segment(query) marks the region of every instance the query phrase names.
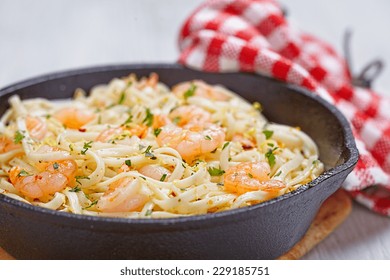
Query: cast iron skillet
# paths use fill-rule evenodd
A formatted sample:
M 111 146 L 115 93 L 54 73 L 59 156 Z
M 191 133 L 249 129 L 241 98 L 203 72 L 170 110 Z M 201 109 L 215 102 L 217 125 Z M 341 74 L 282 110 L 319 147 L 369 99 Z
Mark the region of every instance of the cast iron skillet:
M 0 115 L 8 108 L 7 98 L 16 93 L 22 98 L 42 97 L 52 99 L 71 97 L 75 89 L 80 87 L 88 91 L 94 85 L 108 82 L 113 78 L 135 73 L 139 76 L 144 76 L 152 72 L 158 73 L 160 80 L 171 86 L 179 82 L 194 79 L 201 79 L 212 84 L 219 83 L 238 93 L 250 101 L 259 101 L 264 109 L 263 113 L 271 121 L 299 127 L 311 136 L 319 146 L 320 158 L 329 169 L 315 180 L 291 193 L 254 206 L 212 214 L 166 219 L 131 219 L 94 217 L 58 212 L 25 204 L 0 194 L 0 246 L 18 259 L 274 259 L 289 250 L 305 233 L 323 201 L 338 189 L 357 162 L 358 154 L 348 122 L 337 109 L 306 90 L 258 75 L 240 73 L 218 74 L 200 72 L 169 64 L 140 64 L 132 65 L 97 67 L 48 75 L 36 78 L 10 86 L 0 91 Z

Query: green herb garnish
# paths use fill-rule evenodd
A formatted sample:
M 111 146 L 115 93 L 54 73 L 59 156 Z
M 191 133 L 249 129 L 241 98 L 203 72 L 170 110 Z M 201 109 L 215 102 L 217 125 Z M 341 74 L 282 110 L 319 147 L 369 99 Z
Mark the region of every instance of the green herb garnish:
M 246 174 L 249 176 L 247 177 L 253 178 L 253 175 L 250 173 Z
M 75 176 L 76 182 L 81 185 L 81 181 L 80 183 L 79 179 L 85 179 L 89 180 L 91 179 L 87 176 Z
M 224 143 L 224 144 L 222 148 L 223 151 L 230 143 L 231 142 L 228 142 Z
M 267 140 L 271 138 L 274 132 L 270 130 L 264 130 L 263 133 L 265 136 Z
M 88 206 L 83 209 L 87 209 L 97 204 L 98 202 L 98 200 L 93 201 L 89 206 Z
M 78 186 L 75 187 L 68 191 L 73 192 L 77 192 L 81 191 L 81 188 Z
M 218 168 L 213 167 L 209 167 L 211 168 L 208 168 L 208 171 L 211 176 L 220 176 L 224 174 L 225 172 L 225 171 Z
M 146 149 L 144 153 L 145 153 L 145 157 L 149 157 L 153 158 L 154 156 L 154 155 L 151 151 L 152 146 L 150 144 Z
M 167 174 L 163 174 L 161 178 L 160 179 L 161 182 L 164 182 L 167 176 Z
M 272 149 L 268 149 L 267 153 L 265 154 L 265 158 L 266 157 L 271 168 L 275 165 L 275 156 L 273 152 L 278 148 L 276 147 Z
M 126 97 L 126 93 L 124 92 L 122 92 L 118 102 L 118 104 L 123 104 L 123 102 L 124 102 Z
M 212 138 L 208 135 L 207 134 L 204 138 L 206 139 L 204 140 L 212 140 Z
M 24 177 L 31 176 L 33 175 L 24 170 L 22 170 L 18 173 L 17 177 Z
M 125 164 L 130 167 L 132 164 L 130 159 L 126 160 L 125 159 Z
M 22 141 L 25 137 L 22 133 L 21 131 L 17 130 L 15 133 L 14 139 L 14 143 L 17 144 L 21 143 Z
M 281 169 L 275 176 L 274 174 L 274 177 L 278 176 L 282 173 Z
M 94 142 L 92 141 L 88 141 L 90 142 L 84 142 L 83 149 L 81 152 L 81 154 L 85 155 L 89 148 L 92 148 L 92 145 L 90 145 Z
M 157 138 L 159 134 L 160 134 L 162 130 L 161 128 L 157 128 L 155 129 L 154 130 L 154 134 Z
M 59 167 L 59 165 L 56 161 L 53 165 L 53 167 L 56 171 Z
M 133 116 L 130 114 L 129 116 L 122 125 L 125 125 L 131 123 L 132 121 Z
M 150 216 L 151 215 L 153 211 L 149 209 L 145 212 L 145 216 Z
M 149 108 L 146 108 L 146 116 L 144 120 L 143 119 L 143 123 L 144 123 L 148 126 L 150 127 L 153 123 L 153 120 L 154 116 L 151 112 Z
M 177 125 L 181 120 L 181 117 L 178 116 L 178 117 L 173 118 L 172 122 Z
M 197 85 L 191 84 L 190 88 L 185 92 L 183 96 L 184 98 L 185 99 L 186 99 L 194 95 L 197 87 L 195 86 Z

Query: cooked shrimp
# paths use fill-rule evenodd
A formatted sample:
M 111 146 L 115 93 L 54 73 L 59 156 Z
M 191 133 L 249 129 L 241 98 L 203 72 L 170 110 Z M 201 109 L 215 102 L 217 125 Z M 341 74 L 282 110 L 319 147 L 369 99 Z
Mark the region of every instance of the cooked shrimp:
M 164 126 L 161 131 L 157 138 L 157 143 L 161 146 L 165 145 L 175 149 L 179 152 L 183 159 L 189 162 L 202 155 L 213 151 L 224 143 L 225 137 L 225 133 L 222 128 L 218 126 L 213 124 L 208 124 L 204 130 L 198 131 L 194 131 L 171 125 Z
M 53 116 L 54 117 L 67 127 L 73 129 L 78 129 L 80 128 L 91 121 L 95 118 L 95 114 L 89 111 L 83 110 L 82 109 L 67 107 L 69 108 L 64 108 L 56 112 Z
M 138 88 L 142 89 L 148 86 L 154 88 L 155 88 L 158 83 L 159 79 L 159 78 L 158 74 L 154 73 L 151 73 L 147 79 L 143 78 L 143 80 L 142 78 L 138 85 Z
M 192 91 L 195 96 L 203 97 L 208 99 L 220 101 L 225 101 L 230 99 L 230 97 L 220 89 L 216 87 L 210 85 L 202 81 L 198 80 L 193 80 L 195 81 L 179 83 L 172 88 L 173 93 L 177 95 L 178 97 L 182 97 L 184 96 L 186 92 L 190 92 Z
M 162 166 L 156 165 L 145 165 L 138 170 L 138 172 L 148 177 L 152 178 L 156 180 L 166 181 L 169 177 L 171 174 L 171 172 L 169 170 Z
M 166 125 L 171 123 L 171 121 L 167 115 L 161 114 L 156 114 L 158 115 L 154 115 L 153 121 L 153 125 L 152 126 L 154 129 L 159 128 Z
M 143 138 L 146 136 L 148 127 L 144 125 L 125 125 L 127 126 L 123 126 L 115 128 L 109 128 L 101 132 L 96 139 L 96 141 L 105 142 L 107 142 L 111 140 L 124 138 L 124 137 L 128 136 L 132 136 L 134 135 Z
M 254 148 L 255 146 L 255 144 L 253 140 L 245 137 L 241 134 L 237 134 L 233 136 L 232 141 L 235 142 L 239 142 L 241 145 L 245 150 Z
M 127 177 L 118 180 L 111 184 L 110 184 L 109 188 L 99 200 L 97 204 L 98 209 L 103 212 L 126 212 L 140 210 L 149 198 L 146 195 L 138 193 L 141 187 L 139 181 L 132 178 Z M 128 171 L 130 169 L 125 165 L 123 165 L 120 170 L 119 173 Z
M 68 186 L 71 186 L 74 182 L 77 169 L 77 163 L 73 160 L 60 160 L 62 161 L 50 162 L 42 162 L 36 165 L 39 173 L 35 174 L 30 173 L 18 166 L 13 166 L 9 172 L 9 177 L 11 182 L 15 187 L 19 191 L 24 195 L 32 199 L 46 200 L 49 196 L 64 189 Z
M 14 141 L 7 137 L 3 135 L 1 135 L 0 138 L 0 154 L 8 152 L 12 150 L 13 150 L 17 149 L 21 147 L 19 144 L 15 144 Z
M 45 136 L 47 132 L 47 127 L 46 123 L 37 117 L 29 116 L 27 116 L 26 120 L 26 124 L 27 130 L 28 130 L 31 137 L 38 140 L 42 140 Z
M 181 127 L 182 127 L 194 130 L 200 129 L 211 122 L 211 117 L 210 113 L 199 107 L 194 105 L 190 105 L 188 106 L 181 106 L 172 111 L 169 115 L 169 118 L 176 124 Z
M 270 173 L 270 168 L 268 164 L 264 162 L 244 162 L 229 168 L 226 173 L 224 179 L 224 185 L 226 191 L 240 194 L 243 194 L 247 192 L 260 190 L 269 193 L 269 199 L 278 196 L 281 191 L 286 188 L 286 187 L 282 181 L 271 179 L 268 174 Z

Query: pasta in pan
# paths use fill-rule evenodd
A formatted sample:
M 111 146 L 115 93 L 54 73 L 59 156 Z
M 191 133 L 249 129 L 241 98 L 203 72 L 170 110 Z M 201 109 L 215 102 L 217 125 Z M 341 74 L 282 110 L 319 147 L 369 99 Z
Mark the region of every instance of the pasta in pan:
M 261 114 L 261 105 L 257 103 L 251 104 L 236 94 L 220 86 L 212 86 L 198 80 L 180 83 L 171 89 L 159 81 L 157 75 L 153 73 L 147 78 L 136 79 L 135 75 L 114 79 L 108 84 L 95 86 L 88 95 L 81 89 L 76 90 L 73 99 L 53 101 L 39 98 L 22 100 L 17 95 L 9 98 L 10 108 L 2 117 L 0 123 L 0 193 L 21 201 L 54 210 L 79 214 L 135 218 L 159 218 L 211 213 L 252 205 L 277 197 L 313 180 L 323 172 L 325 166 L 320 161 L 317 147 L 311 138 L 298 128 L 268 122 Z

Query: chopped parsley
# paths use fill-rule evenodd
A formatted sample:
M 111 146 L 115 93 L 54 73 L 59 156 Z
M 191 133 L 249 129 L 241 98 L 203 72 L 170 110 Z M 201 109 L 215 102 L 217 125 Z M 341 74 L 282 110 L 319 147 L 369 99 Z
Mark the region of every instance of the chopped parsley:
M 94 142 L 92 141 L 88 141 L 90 142 L 84 142 L 83 149 L 81 152 L 81 154 L 85 155 L 89 148 L 92 148 L 92 145 L 90 145 Z
M 181 117 L 178 116 L 178 117 L 173 118 L 172 122 L 177 125 L 181 120 Z
M 195 86 L 197 85 L 191 84 L 190 88 L 185 92 L 183 96 L 184 98 L 185 99 L 186 99 L 194 95 L 197 87 Z
M 122 92 L 118 102 L 118 104 L 123 104 L 123 102 L 124 102 L 126 97 L 126 93 L 124 92 Z
M 161 182 L 164 182 L 167 176 L 167 174 L 163 174 L 161 178 L 160 179 Z
M 80 185 L 82 185 L 80 181 L 78 180 L 81 179 L 85 179 L 89 180 L 91 179 L 87 176 L 75 176 L 76 182 Z
M 264 130 L 263 133 L 265 136 L 267 140 L 271 138 L 274 132 L 270 130 Z
M 56 171 L 59 167 L 59 165 L 56 161 L 53 165 L 53 167 Z
M 162 130 L 161 128 L 157 128 L 155 129 L 154 130 L 154 134 L 157 138 L 159 134 L 160 134 Z
M 77 192 L 81 191 L 81 188 L 78 186 L 75 187 L 68 191 L 73 192 Z
M 311 163 L 314 165 L 317 165 L 319 162 L 319 160 L 315 160 Z
M 21 131 L 17 130 L 15 133 L 14 139 L 14 143 L 17 144 L 21 143 L 22 141 L 25 137 L 22 133 Z
M 18 177 L 24 177 L 31 176 L 33 175 L 24 170 L 21 170 L 17 176 Z
M 73 148 L 73 144 L 71 144 L 73 143 L 69 144 L 69 148 L 71 152 L 72 151 L 75 150 Z
M 207 134 L 204 138 L 206 139 L 204 140 L 212 140 L 212 138 L 208 135 Z
M 246 174 L 249 176 L 247 177 L 253 178 L 253 175 L 250 173 Z
M 151 215 L 153 211 L 150 209 L 148 209 L 145 214 L 145 216 L 150 216 Z
M 146 108 L 146 117 L 144 118 L 143 123 L 144 123 L 148 126 L 150 127 L 153 123 L 153 120 L 154 116 L 151 112 L 149 108 Z
M 126 160 L 125 159 L 125 164 L 130 167 L 132 164 L 130 159 Z
M 208 171 L 211 176 L 220 176 L 224 174 L 225 172 L 224 170 L 217 168 L 213 167 L 209 167 L 211 168 L 208 168 Z
M 98 202 L 98 200 L 93 201 L 89 206 L 88 206 L 83 209 L 87 209 L 97 204 Z
M 275 177 L 281 175 L 282 171 L 281 170 L 275 175 L 273 176 Z
M 272 149 L 268 149 L 267 153 L 265 154 L 265 158 L 266 157 L 271 168 L 275 165 L 275 156 L 273 152 L 278 148 L 276 147 Z
M 222 150 L 224 150 L 230 143 L 231 142 L 227 142 L 223 145 Z
M 131 123 L 132 121 L 133 116 L 130 114 L 129 116 L 122 125 L 125 125 Z
M 145 157 L 149 157 L 153 158 L 154 156 L 154 155 L 151 151 L 152 146 L 150 144 L 146 149 L 144 153 L 145 153 Z

